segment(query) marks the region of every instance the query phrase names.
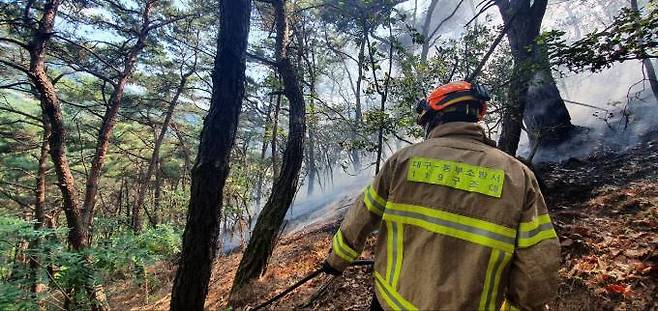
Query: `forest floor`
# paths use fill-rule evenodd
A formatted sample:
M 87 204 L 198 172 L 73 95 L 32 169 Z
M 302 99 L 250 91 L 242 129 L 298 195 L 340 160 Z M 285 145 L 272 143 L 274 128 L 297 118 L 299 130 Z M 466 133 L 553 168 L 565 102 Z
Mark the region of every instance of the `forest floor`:
M 622 153 L 597 152 L 584 159 L 573 159 L 557 164 L 542 165 L 537 171 L 545 183 L 545 193 L 562 246 L 561 284 L 558 299 L 551 304 L 553 310 L 658 310 L 658 144 L 656 139 L 651 139 Z M 284 289 L 320 265 L 329 251 L 331 234 L 339 223 L 337 216 L 327 220 L 325 224 L 317 224 L 283 237 L 274 252 L 267 272 L 257 283 L 248 305 L 254 306 Z M 367 267 L 349 268 L 339 279 L 323 275 L 309 282 L 270 307 L 271 310 L 310 309 L 315 310 L 367 310 L 372 296 L 371 270 Z M 145 286 L 137 287 L 126 282 L 118 282 L 108 288 L 109 299 L 116 310 L 168 310 L 171 284 L 175 270 L 171 263 L 161 263 L 151 271 L 154 276 L 147 302 Z M 206 306 L 210 310 L 224 310 L 231 283 L 241 255 L 237 252 L 217 259 L 215 264 Z M 372 237 L 362 257 L 371 259 Z M 344 209 L 348 204 L 338 204 L 336 209 Z

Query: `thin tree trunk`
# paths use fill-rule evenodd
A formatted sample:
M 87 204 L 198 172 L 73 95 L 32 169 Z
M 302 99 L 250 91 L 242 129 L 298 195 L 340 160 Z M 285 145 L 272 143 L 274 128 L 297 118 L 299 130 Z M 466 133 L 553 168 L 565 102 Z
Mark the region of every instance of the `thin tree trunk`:
M 154 146 L 146 172 L 142 176 L 135 203 L 137 207 L 133 213 L 132 227 L 135 233 L 142 231 L 141 210 L 144 206 L 145 193 L 150 183 L 151 178 L 154 172 L 159 157 L 160 149 L 165 137 L 178 102 L 179 97 L 182 93 L 184 91 L 187 80 L 194 71 L 189 71 L 182 75 L 173 97 L 169 103 L 161 129 L 155 141 Z
M 362 126 L 363 119 L 361 97 L 361 93 L 363 77 L 363 64 L 365 61 L 365 49 L 366 41 L 365 36 L 367 35 L 367 31 L 365 31 L 364 37 L 360 43 L 358 58 L 358 76 L 356 81 L 355 100 L 355 117 L 353 131 L 353 140 L 356 140 L 358 136 L 358 129 Z M 356 174 L 361 171 L 361 159 L 359 149 L 352 147 L 352 156 L 354 169 Z
M 156 167 L 157 165 L 155 176 L 154 202 L 154 206 L 151 217 L 152 223 L 154 227 L 158 225 L 160 217 L 159 217 L 161 206 L 161 198 L 162 176 L 161 163 L 158 155 L 158 159 L 156 162 Z
M 49 142 L 51 130 L 49 122 L 44 114 L 43 119 L 43 127 L 42 142 L 41 146 L 35 191 L 36 196 L 35 200 L 34 217 L 34 224 L 33 229 L 38 230 L 44 228 L 45 220 L 46 188 L 46 175 L 49 152 Z M 40 279 L 39 274 L 41 258 L 35 254 L 29 257 L 30 274 L 32 283 L 31 291 L 36 297 L 45 290 L 45 284 Z M 39 249 L 41 241 L 40 237 L 30 241 L 29 249 Z M 39 310 L 45 310 L 45 303 L 37 297 L 37 303 Z
M 431 0 L 428 10 L 425 16 L 422 29 L 422 34 L 424 38 L 424 41 L 422 46 L 420 58 L 421 62 L 426 62 L 427 60 L 429 49 L 432 41 L 430 37 L 430 29 L 432 22 L 432 18 L 435 10 L 440 0 Z
M 284 86 L 284 92 L 290 104 L 289 127 L 289 135 L 286 149 L 284 153 L 280 175 L 275 182 L 270 196 L 265 206 L 258 217 L 252 236 L 240 262 L 231 291 L 231 301 L 237 304 L 243 295 L 241 291 L 247 283 L 261 275 L 266 269 L 268 260 L 275 244 L 275 240 L 279 233 L 286 213 L 293 200 L 296 190 L 303 159 L 305 131 L 305 104 L 301 88 L 298 81 L 296 71 L 290 60 L 288 53 L 289 32 L 287 4 L 285 0 L 273 0 L 276 28 L 276 58 L 279 72 L 282 78 Z
M 246 49 L 247 49 L 251 10 L 251 0 L 220 1 L 220 29 L 217 44 L 218 48 L 213 71 L 213 87 L 210 110 L 204 122 L 197 158 L 192 173 L 192 184 L 186 224 L 184 233 L 181 257 L 173 286 L 170 306 L 171 310 L 203 310 L 213 263 L 217 249 L 220 219 L 223 197 L 223 190 L 229 171 L 230 155 L 234 142 L 245 89 Z
M 129 51 L 124 60 L 124 67 L 119 77 L 115 86 L 109 102 L 109 106 L 103 117 L 102 124 L 99 132 L 94 156 L 86 183 L 84 200 L 82 208 L 83 223 L 86 229 L 92 224 L 98 186 L 113 130 L 116 123 L 116 119 L 120 108 L 125 89 L 134 69 L 139 55 L 146 46 L 147 37 L 151 28 L 150 25 L 151 11 L 155 2 L 154 0 L 147 0 L 142 13 L 141 27 L 135 44 Z
M 314 99 L 316 95 L 316 68 L 315 51 L 313 46 L 309 46 L 307 37 L 308 35 L 303 22 L 299 26 L 301 30 L 297 31 L 298 51 L 298 65 L 303 69 L 302 62 L 304 62 L 307 69 L 308 83 L 310 95 L 309 105 L 310 113 L 307 114 L 308 150 L 306 159 L 308 175 L 307 186 L 307 195 L 313 194 L 318 172 L 316 155 L 315 150 L 317 117 L 315 103 Z M 301 73 L 298 75 L 303 78 L 305 74 Z
M 375 58 L 371 49 L 369 49 L 369 54 L 372 70 L 373 79 L 377 93 L 380 95 L 380 104 L 379 111 L 381 120 L 379 120 L 377 154 L 375 174 L 379 173 L 382 163 L 383 158 L 384 122 L 383 118 L 385 111 L 385 104 L 387 100 L 389 89 L 390 80 L 393 64 L 393 44 L 390 44 L 388 54 L 388 72 L 385 76 L 384 81 L 384 85 L 381 87 L 378 81 Z M 391 24 L 389 22 L 389 39 L 393 40 L 392 28 Z M 368 35 L 366 38 L 369 47 L 370 43 Z
M 270 95 L 264 131 L 262 140 L 262 144 L 260 156 L 260 161 L 261 165 L 263 165 L 268 145 L 267 136 L 268 132 L 268 128 L 272 122 L 272 117 L 271 117 L 274 105 L 274 96 Z M 260 206 L 263 188 L 264 179 L 266 172 L 264 166 L 263 169 L 259 170 L 257 183 L 256 196 L 256 206 Z
M 642 61 L 643 65 L 646 75 L 646 77 L 649 81 L 652 92 L 655 98 L 657 103 L 658 103 L 658 78 L 657 78 L 654 66 L 651 60 L 649 59 L 643 59 Z
M 658 104 L 658 81 L 653 63 L 649 58 L 642 59 L 643 68 L 645 72 L 645 78 L 648 79 L 653 94 Z M 637 0 L 631 0 L 631 6 L 632 10 L 636 12 L 639 16 L 640 12 L 639 6 Z

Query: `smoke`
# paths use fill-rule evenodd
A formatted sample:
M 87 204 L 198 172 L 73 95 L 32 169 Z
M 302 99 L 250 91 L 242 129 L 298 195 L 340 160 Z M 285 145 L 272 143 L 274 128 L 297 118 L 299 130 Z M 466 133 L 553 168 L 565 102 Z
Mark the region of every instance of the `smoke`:
M 373 177 L 371 170 L 368 170 L 357 176 L 352 176 L 342 172 L 337 173 L 333 178 L 334 182 L 331 188 L 316 192 L 309 196 L 303 195 L 296 198 L 286 217 L 287 223 L 286 231 L 291 232 L 299 230 L 306 226 L 316 223 L 327 223 L 329 219 L 337 219 L 343 209 L 349 206 L 355 197 L 360 193 Z
M 579 134 L 569 141 L 551 150 L 540 150 L 534 162 L 555 162 L 574 158 L 583 159 L 600 152 L 624 152 L 631 147 L 646 141 L 647 137 L 657 131 L 658 104 L 650 89 L 648 81 L 644 81 L 642 64 L 638 61 L 631 61 L 615 65 L 599 73 L 585 73 L 573 74 L 557 81 L 563 98 L 568 101 L 586 104 L 587 106 L 567 102 L 567 107 L 571 115 L 573 124 L 582 128 Z M 530 150 L 525 136 L 520 149 L 522 154 L 528 154 Z

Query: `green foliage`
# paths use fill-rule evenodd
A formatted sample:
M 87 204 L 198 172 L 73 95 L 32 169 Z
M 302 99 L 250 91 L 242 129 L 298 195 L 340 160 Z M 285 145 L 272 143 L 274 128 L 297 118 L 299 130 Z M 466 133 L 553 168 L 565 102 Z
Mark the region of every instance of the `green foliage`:
M 39 269 L 36 277 L 42 282 L 48 284 L 46 295 L 50 292 L 62 294 L 64 288 L 74 288 L 80 284 L 103 283 L 111 279 L 129 279 L 139 283 L 144 279 L 146 268 L 157 261 L 174 257 L 180 250 L 180 230 L 168 225 L 164 225 L 147 229 L 137 236 L 130 230 L 120 230 L 116 232 L 107 232 L 116 226 L 116 222 L 104 219 L 96 219 L 97 235 L 101 237 L 89 248 L 79 252 L 69 250 L 62 241 L 66 235 L 66 229 L 45 229 L 35 230 L 32 223 L 7 215 L 0 215 L 0 235 L 4 237 L 0 245 L 0 310 L 33 310 L 38 298 L 29 291 L 34 281 L 27 261 L 31 258 L 38 262 Z M 23 246 L 38 239 L 41 243 L 31 245 L 30 249 Z M 84 301 L 84 295 L 78 291 L 76 294 L 81 294 L 79 301 Z
M 557 66 L 564 66 L 568 69 L 575 72 L 587 70 L 595 72 L 611 67 L 614 63 L 637 59 L 643 59 L 650 56 L 655 57 L 658 50 L 658 6 L 654 0 L 647 6 L 648 12 L 644 14 L 625 7 L 614 19 L 612 24 L 602 30 L 596 30 L 583 38 L 570 44 L 566 42 L 563 31 L 552 31 L 544 34 L 539 39 L 539 43 L 546 43 L 552 63 Z

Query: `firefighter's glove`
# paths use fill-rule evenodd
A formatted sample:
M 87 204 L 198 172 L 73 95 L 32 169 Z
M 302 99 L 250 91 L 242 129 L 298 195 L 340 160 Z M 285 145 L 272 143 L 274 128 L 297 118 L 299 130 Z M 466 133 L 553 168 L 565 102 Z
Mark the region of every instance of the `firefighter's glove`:
M 334 268 L 326 261 L 325 261 L 322 266 L 322 272 L 326 273 L 331 275 L 338 276 L 342 274 L 342 271 L 340 271 Z

